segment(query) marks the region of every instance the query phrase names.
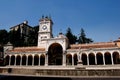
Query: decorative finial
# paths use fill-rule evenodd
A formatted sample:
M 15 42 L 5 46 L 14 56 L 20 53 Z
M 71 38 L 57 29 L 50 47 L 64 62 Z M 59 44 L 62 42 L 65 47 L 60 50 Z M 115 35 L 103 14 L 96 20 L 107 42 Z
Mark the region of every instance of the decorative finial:
M 62 34 L 62 29 L 60 29 L 60 33 L 58 34 Z
M 48 18 L 48 16 L 44 17 L 47 18 Z
M 42 20 L 44 17 L 44 15 L 42 15 Z

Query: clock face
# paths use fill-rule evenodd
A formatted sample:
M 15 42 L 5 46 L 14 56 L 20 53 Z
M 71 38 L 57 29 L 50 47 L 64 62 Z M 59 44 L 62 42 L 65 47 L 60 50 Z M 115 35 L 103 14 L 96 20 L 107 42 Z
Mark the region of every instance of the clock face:
M 47 26 L 45 25 L 41 28 L 44 30 L 48 29 L 47 28 Z

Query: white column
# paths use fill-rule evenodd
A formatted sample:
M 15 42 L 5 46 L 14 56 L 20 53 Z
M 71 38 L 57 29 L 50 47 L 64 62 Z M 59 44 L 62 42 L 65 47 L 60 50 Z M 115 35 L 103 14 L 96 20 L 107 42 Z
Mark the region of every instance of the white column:
M 82 63 L 83 65 L 82 59 L 82 55 L 80 53 L 79 58 L 79 59 Z
M 21 56 L 20 67 L 22 64 L 22 56 Z
M 105 66 L 105 57 L 103 53 L 103 63 Z
M 16 66 L 16 55 L 15 58 L 14 66 Z
M 46 51 L 45 58 L 45 66 L 48 66 L 48 53 Z
M 26 66 L 28 66 L 28 56 L 26 56 Z
M 89 57 L 87 52 L 87 65 L 89 65 Z
M 32 66 L 34 66 L 34 56 L 31 57 L 33 57 L 32 60 Z
M 9 67 L 11 63 L 11 55 L 9 58 Z
M 63 51 L 63 55 L 61 56 L 63 56 L 63 60 L 62 65 L 65 66 L 66 66 L 66 51 Z
M 95 53 L 95 63 L 97 66 L 97 58 Z
M 111 57 L 112 65 L 114 65 L 112 53 L 111 52 Z
M 72 66 L 74 66 L 74 57 L 72 53 Z
M 40 56 L 39 54 L 38 66 L 40 66 Z

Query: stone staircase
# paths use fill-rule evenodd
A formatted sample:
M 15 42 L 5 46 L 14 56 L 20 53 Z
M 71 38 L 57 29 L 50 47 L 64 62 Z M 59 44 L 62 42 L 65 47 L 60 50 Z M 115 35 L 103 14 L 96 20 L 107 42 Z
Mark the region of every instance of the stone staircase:
M 38 76 L 51 77 L 58 77 L 56 76 L 63 77 L 89 77 L 93 76 L 98 77 L 111 76 L 115 76 L 120 77 L 120 65 L 113 66 L 109 66 L 109 65 L 107 66 L 88 66 L 90 67 L 86 66 L 78 67 L 69 66 L 63 67 L 65 66 L 44 66 L 40 67 L 34 66 L 30 67 L 30 66 L 25 67 L 25 66 L 18 67 L 14 66 L 0 67 L 0 75 L 13 75 L 22 76 L 20 75 L 25 76 L 35 76 L 40 77 Z
M 11 73 L 13 74 L 17 74 L 28 75 L 35 75 L 35 71 L 37 70 L 31 69 L 12 69 Z

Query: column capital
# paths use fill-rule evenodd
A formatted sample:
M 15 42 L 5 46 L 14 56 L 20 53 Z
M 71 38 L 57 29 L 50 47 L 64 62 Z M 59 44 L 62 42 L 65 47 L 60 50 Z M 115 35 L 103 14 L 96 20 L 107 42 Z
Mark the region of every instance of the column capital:
M 46 50 L 45 55 L 48 55 L 48 51 L 47 52 Z
M 45 60 L 45 66 L 48 66 L 48 55 L 46 51 Z
M 66 49 L 65 51 L 64 49 L 63 54 L 67 53 Z

